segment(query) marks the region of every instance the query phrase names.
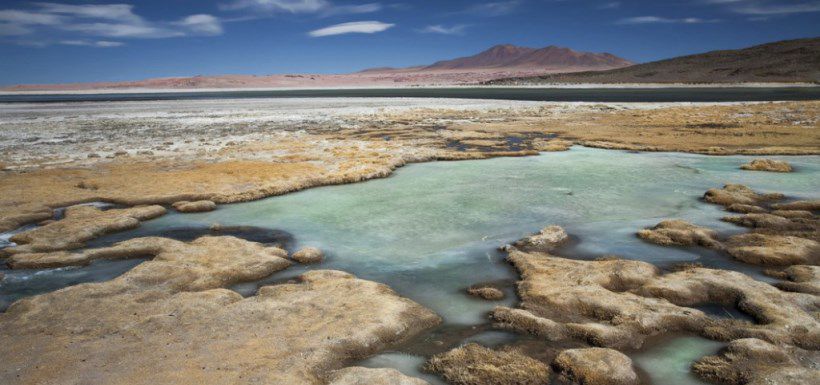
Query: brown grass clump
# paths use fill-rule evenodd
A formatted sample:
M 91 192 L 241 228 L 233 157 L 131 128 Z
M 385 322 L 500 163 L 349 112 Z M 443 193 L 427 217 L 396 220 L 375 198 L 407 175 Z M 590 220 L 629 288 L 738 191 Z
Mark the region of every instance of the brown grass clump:
M 747 338 L 733 341 L 717 355 L 704 357 L 693 364 L 693 370 L 701 377 L 710 381 L 734 385 L 757 384 L 769 384 L 782 385 L 815 383 L 820 374 L 820 370 L 804 367 L 787 352 L 796 348 L 785 349 L 758 339 Z
M 666 246 L 690 246 L 697 245 L 714 249 L 721 249 L 722 247 L 719 241 L 716 240 L 717 233 L 713 230 L 693 225 L 687 222 L 680 220 L 664 220 L 652 228 L 641 230 L 637 233 L 638 237 L 655 244 Z
M 216 205 L 213 201 L 205 200 L 201 200 L 199 201 L 182 201 L 176 202 L 172 204 L 175 210 L 184 213 L 190 213 L 205 212 L 212 211 L 216 209 Z
M 754 171 L 783 172 L 792 172 L 793 170 L 790 164 L 784 161 L 773 160 L 769 159 L 755 159 L 749 163 L 742 165 L 741 169 L 745 170 Z
M 763 203 L 780 200 L 784 198 L 783 194 L 774 193 L 768 194 L 758 194 L 747 186 L 736 184 L 728 184 L 720 189 L 716 188 L 710 189 L 704 194 L 704 201 L 728 207 L 736 204 L 749 205 L 757 205 Z
M 777 203 L 772 205 L 772 208 L 779 210 L 797 210 L 816 211 L 820 211 L 820 200 L 802 200 L 786 203 Z
M 21 245 L 6 251 L 11 253 L 28 252 L 40 252 L 80 248 L 86 242 L 105 234 L 139 227 L 140 222 L 161 216 L 166 213 L 166 209 L 160 205 L 142 206 L 123 209 L 113 209 L 104 211 L 92 206 L 77 205 L 69 207 L 65 210 L 65 218 L 15 235 L 10 240 Z
M 468 294 L 488 300 L 494 300 L 494 301 L 503 299 L 505 295 L 503 291 L 497 288 L 493 287 L 486 286 L 484 287 L 471 287 L 467 289 Z
M 544 363 L 514 351 L 498 351 L 486 348 L 476 344 L 469 344 L 432 357 L 425 365 L 424 369 L 441 375 L 450 383 L 457 385 L 541 385 L 549 383 L 550 371 L 548 366 Z
M 602 348 L 586 348 L 582 349 L 571 349 L 561 352 L 556 358 L 552 365 L 558 370 L 562 377 L 574 383 L 588 385 L 635 385 L 639 382 L 630 358 L 617 350 Z
M 746 263 L 770 266 L 784 266 L 802 264 L 817 264 L 820 260 L 820 243 L 813 240 L 799 237 L 768 234 L 749 233 L 731 236 L 726 243 L 728 253 L 733 257 Z

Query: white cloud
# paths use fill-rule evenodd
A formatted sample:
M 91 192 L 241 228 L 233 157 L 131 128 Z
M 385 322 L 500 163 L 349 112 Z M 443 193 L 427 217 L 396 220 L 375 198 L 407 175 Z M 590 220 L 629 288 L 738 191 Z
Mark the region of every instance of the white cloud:
M 332 5 L 326 0 L 237 0 L 230 3 L 220 6 L 224 9 L 232 10 L 241 9 L 252 9 L 277 12 L 302 13 L 315 13 L 324 10 Z
M 806 2 L 808 3 L 790 4 L 785 4 L 781 5 L 775 4 L 752 4 L 740 5 L 732 8 L 733 11 L 737 13 L 751 15 L 784 15 L 806 13 L 820 12 L 820 2 Z
M 182 31 L 163 27 L 144 24 L 99 23 L 81 23 L 77 24 L 67 24 L 59 26 L 58 28 L 66 31 L 70 31 L 88 35 L 104 37 L 129 38 L 162 38 L 186 36 L 186 33 Z
M 637 17 L 631 17 L 618 20 L 615 24 L 625 25 L 648 24 L 692 24 L 715 23 L 721 21 L 717 19 L 705 19 L 692 17 L 686 18 L 669 18 L 654 16 L 639 16 Z
M 201 14 L 188 16 L 176 21 L 154 21 L 148 20 L 134 13 L 134 6 L 127 4 L 95 4 L 75 5 L 44 2 L 34 2 L 33 9 L 25 10 L 12 9 L 0 11 L 0 36 L 28 36 L 28 42 L 36 40 L 40 44 L 54 43 L 55 36 L 65 37 L 66 33 L 80 35 L 76 37 L 89 36 L 115 38 L 162 38 L 198 35 L 217 35 L 223 33 L 221 21 L 212 15 Z M 90 40 L 70 38 L 62 41 L 78 42 Z M 104 40 L 99 40 L 101 46 L 115 46 Z
M 327 0 L 236 0 L 219 6 L 224 10 L 247 10 L 269 14 L 274 13 L 309 14 L 316 14 L 323 17 L 338 15 L 361 14 L 377 12 L 384 8 L 382 4 L 378 3 L 348 4 L 350 5 L 336 5 Z M 251 19 L 263 17 L 264 15 L 257 14 L 249 17 Z
M 708 3 L 727 6 L 729 11 L 740 14 L 751 15 L 786 15 L 806 13 L 820 12 L 820 1 L 793 0 L 789 1 L 777 0 L 703 0 Z
M 468 26 L 461 24 L 448 27 L 438 24 L 440 25 L 430 25 L 420 30 L 420 32 L 425 33 L 430 33 L 450 35 L 461 35 Z
M 211 15 L 203 14 L 199 14 L 193 15 L 184 18 L 174 24 L 183 27 L 189 30 L 189 31 L 205 35 L 219 35 L 223 33 L 223 29 L 219 19 Z
M 43 12 L 51 14 L 59 14 L 72 16 L 80 18 L 85 18 L 115 20 L 117 21 L 137 23 L 142 21 L 141 17 L 133 13 L 133 5 L 125 4 L 102 4 L 72 5 L 52 3 L 34 3 L 39 6 Z
M 309 32 L 309 36 L 316 37 L 320 37 L 354 33 L 363 33 L 370 34 L 384 31 L 396 25 L 377 21 L 362 21 L 360 22 L 351 22 L 338 24 L 319 29 Z
M 111 47 L 119 47 L 124 45 L 125 44 L 121 42 L 109 41 L 98 41 L 94 43 L 94 46 L 98 47 L 102 47 L 106 48 Z
M 0 10 L 0 21 L 11 24 L 22 25 L 56 25 L 62 23 L 62 18 L 58 15 L 20 10 Z
M 329 16 L 347 14 L 361 14 L 377 12 L 383 9 L 383 6 L 379 3 L 365 3 L 367 4 L 333 6 L 329 7 L 322 12 L 322 16 Z
M 615 9 L 620 8 L 623 4 L 619 1 L 612 1 L 614 2 L 609 2 L 598 5 L 596 8 L 600 10 Z
M 30 28 L 19 24 L 0 23 L 0 36 L 18 36 L 31 34 L 34 30 Z
M 807 13 L 820 12 L 820 0 L 707 0 L 698 0 L 702 3 L 709 4 L 722 7 L 732 13 L 747 15 L 749 21 L 757 21 L 766 20 L 770 17 L 782 16 Z M 692 24 L 715 23 L 720 22 L 720 19 L 706 19 L 693 17 L 685 18 L 671 18 L 655 16 L 640 16 L 618 20 L 616 24 L 626 25 L 637 24 Z
M 521 0 L 511 0 L 507 1 L 503 1 L 483 3 L 469 7 L 466 12 L 482 16 L 499 16 L 511 13 L 521 4 Z
M 119 47 L 125 44 L 121 42 L 111 41 L 99 41 L 77 40 L 63 40 L 58 43 L 63 45 L 80 46 L 86 46 L 93 47 L 106 48 Z

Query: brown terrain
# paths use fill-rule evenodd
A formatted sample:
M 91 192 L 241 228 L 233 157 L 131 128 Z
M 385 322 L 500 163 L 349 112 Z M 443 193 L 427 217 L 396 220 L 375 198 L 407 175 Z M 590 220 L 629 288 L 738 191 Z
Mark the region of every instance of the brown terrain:
M 63 110 L 61 106 L 8 111 L 0 129 L 15 136 L 6 139 L 0 160 L 0 190 L 0 229 L 7 230 L 49 218 L 53 209 L 83 202 L 104 201 L 129 205 L 169 204 L 181 201 L 209 200 L 218 203 L 248 201 L 320 185 L 347 183 L 387 176 L 396 168 L 411 162 L 531 155 L 541 151 L 562 150 L 573 144 L 602 148 L 647 151 L 679 151 L 706 154 L 820 154 L 820 102 L 801 102 L 692 106 L 670 105 L 659 107 L 592 104 L 577 105 L 536 103 L 523 108 L 472 109 L 414 108 L 368 114 L 344 115 L 304 127 L 272 121 L 283 113 L 275 108 L 277 102 L 249 101 L 219 107 L 212 102 L 176 102 L 167 105 L 169 113 L 145 115 L 141 109 L 131 113 L 105 109 L 105 103 L 84 105 L 80 111 Z M 198 117 L 202 107 L 210 107 L 210 121 L 201 121 Z M 129 105 L 154 110 L 153 103 Z M 57 152 L 54 143 L 63 143 Z
M 260 279 L 290 266 L 286 251 L 231 237 L 201 237 L 190 244 L 163 238 L 140 238 L 127 241 L 100 252 L 116 258 L 150 255 L 154 258 L 112 281 L 80 285 L 15 302 L 0 318 L 3 343 L 0 349 L 4 361 L 0 369 L 0 382 L 5 384 L 82 383 L 129 384 L 142 383 L 209 384 L 246 383 L 324 384 L 323 376 L 346 360 L 362 357 L 408 338 L 441 321 L 434 313 L 409 300 L 399 297 L 388 287 L 338 271 L 318 270 L 302 274 L 297 282 L 261 288 L 256 296 L 247 299 L 226 287 L 232 284 Z
M 422 86 L 473 84 L 480 82 L 509 77 L 541 75 L 547 73 L 604 70 L 632 65 L 632 62 L 607 53 L 587 53 L 554 46 L 538 49 L 505 45 L 498 45 L 473 56 L 437 62 L 431 65 L 399 69 L 391 68 L 376 68 L 350 74 L 288 74 L 266 75 L 224 75 L 150 79 L 135 81 L 37 85 L 19 85 L 1 88 L 0 91 L 64 91 L 118 89 L 204 89 L 237 88 L 292 88 Z
M 405 163 L 529 155 L 581 145 L 640 151 L 676 151 L 709 154 L 820 154 L 820 102 L 701 104 L 597 104 L 407 99 L 224 100 L 0 105 L 0 232 L 33 225 L 10 236 L 15 245 L 0 250 L 9 268 L 79 267 L 101 259 L 148 258 L 120 277 L 105 282 L 81 284 L 19 300 L 0 315 L 0 382 L 14 384 L 69 383 L 147 384 L 152 383 L 211 384 L 238 383 L 327 384 L 425 384 L 392 370 L 347 367 L 354 361 L 394 347 L 436 326 L 441 320 L 435 313 L 384 286 L 343 272 L 322 269 L 323 250 L 307 248 L 290 255 L 284 249 L 228 236 L 205 236 L 189 242 L 153 237 L 129 239 L 107 247 L 85 248 L 87 242 L 105 234 L 141 226 L 139 222 L 164 215 L 169 208 L 195 212 L 313 187 L 385 177 Z M 497 307 L 491 314 L 492 327 L 534 337 L 494 348 L 470 344 L 433 355 L 424 367 L 455 384 L 541 384 L 553 379 L 570 384 L 637 384 L 643 379 L 626 354 L 664 337 L 687 334 L 728 343 L 718 354 L 701 358 L 692 369 L 702 378 L 730 385 L 810 383 L 816 377 L 820 334 L 817 318 L 819 204 L 730 184 L 707 191 L 701 204 L 716 204 L 728 210 L 724 220 L 749 231 L 729 236 L 674 219 L 637 233 L 648 242 L 677 247 L 701 247 L 745 263 L 768 266 L 776 285 L 734 271 L 685 266 L 669 272 L 645 262 L 618 259 L 578 260 L 560 256 L 571 235 L 554 225 L 503 249 L 520 276 L 517 288 L 520 304 Z M 316 263 L 318 267 L 291 280 L 262 287 L 247 299 L 229 287 L 290 269 L 297 263 Z M 712 317 L 696 306 L 717 303 L 749 314 L 755 321 Z M 472 290 L 479 298 L 498 298 L 500 293 L 478 283 Z M 75 204 L 97 201 L 133 206 L 106 210 Z M 748 174 L 786 167 L 761 160 Z
M 519 341 L 492 349 L 470 344 L 433 356 L 424 368 L 439 374 L 453 384 L 545 384 L 555 375 L 562 383 L 603 385 L 635 385 L 643 383 L 630 358 L 624 354 L 665 335 L 694 334 L 729 344 L 715 355 L 701 357 L 691 368 L 702 379 L 718 384 L 806 384 L 816 382 L 820 372 L 816 367 L 820 345 L 820 325 L 815 314 L 818 289 L 820 241 L 820 201 L 783 202 L 788 199 L 777 193 L 759 193 L 741 185 L 729 185 L 707 191 L 703 196 L 704 204 L 718 204 L 729 210 L 739 204 L 757 207 L 758 211 L 779 219 L 752 226 L 749 232 L 731 236 L 723 246 L 716 232 L 677 220 L 670 220 L 638 233 L 644 240 L 666 246 L 711 248 L 735 257 L 734 248 L 740 245 L 753 247 L 757 253 L 772 257 L 778 267 L 766 273 L 783 280 L 772 285 L 737 272 L 686 265 L 665 272 L 646 262 L 619 259 L 615 256 L 589 260 L 566 259 L 560 256 L 561 247 L 569 242 L 569 236 L 560 226 L 548 226 L 538 233 L 503 247 L 508 259 L 522 275 L 517 287 L 521 301 L 518 308 L 498 307 L 491 314 L 494 327 L 534 336 L 538 342 Z M 697 309 L 699 305 L 716 304 L 735 308 L 751 316 L 753 321 L 716 317 Z M 780 248 L 779 239 L 792 238 L 809 247 Z M 804 211 L 804 215 L 796 216 L 786 213 L 787 209 Z M 801 258 L 779 258 L 784 251 Z M 743 260 L 754 265 L 762 262 Z M 550 341 L 549 349 L 541 341 Z
M 615 84 L 620 83 L 737 83 L 798 82 L 815 83 L 820 82 L 820 38 L 810 38 L 777 42 L 736 50 L 717 51 L 680 57 L 605 71 L 581 72 L 566 74 L 553 74 L 531 77 L 517 77 L 506 79 L 493 80 L 485 83 L 496 85 L 529 85 L 571 83 Z

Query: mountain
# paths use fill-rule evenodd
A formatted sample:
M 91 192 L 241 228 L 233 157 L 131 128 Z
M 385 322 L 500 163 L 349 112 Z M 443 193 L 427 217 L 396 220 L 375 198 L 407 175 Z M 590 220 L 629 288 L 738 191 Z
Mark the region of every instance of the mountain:
M 475 69 L 480 68 L 490 68 L 503 67 L 518 59 L 530 54 L 536 50 L 532 48 L 522 47 L 506 44 L 508 45 L 497 45 L 476 55 L 448 60 L 440 61 L 428 66 L 423 67 L 424 69 L 431 70 Z
M 809 38 L 770 43 L 737 50 L 725 50 L 680 57 L 605 71 L 593 71 L 512 78 L 489 81 L 485 84 L 505 84 L 510 85 L 523 84 L 574 83 L 743 83 L 766 82 L 820 82 L 820 38 Z
M 552 46 L 539 49 L 517 46 L 506 44 L 493 47 L 476 55 L 438 62 L 423 68 L 427 70 L 452 70 L 506 68 L 541 68 L 548 69 L 571 68 L 576 69 L 581 67 L 602 68 L 618 68 L 635 64 L 629 61 L 607 53 L 596 53 L 580 52 L 567 48 Z
M 153 90 L 257 88 L 302 88 L 392 86 L 440 86 L 476 84 L 501 78 L 526 77 L 551 73 L 612 69 L 632 65 L 629 61 L 607 53 L 589 53 L 553 46 L 537 49 L 506 44 L 496 46 L 473 56 L 441 61 L 433 64 L 402 68 L 373 68 L 350 74 L 299 74 L 249 75 L 215 75 L 188 77 L 147 79 L 134 81 L 32 85 L 19 85 L 0 88 L 0 91 L 11 92 L 101 90 L 113 90 L 134 89 Z

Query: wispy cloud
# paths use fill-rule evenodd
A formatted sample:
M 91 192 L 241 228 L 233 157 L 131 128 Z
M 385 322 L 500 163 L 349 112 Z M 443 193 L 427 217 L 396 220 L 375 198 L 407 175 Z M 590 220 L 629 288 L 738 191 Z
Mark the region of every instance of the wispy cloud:
M 79 46 L 84 46 L 104 48 L 108 48 L 119 47 L 125 44 L 121 42 L 111 41 L 105 41 L 103 40 L 99 41 L 77 40 L 63 40 L 58 43 L 62 45 Z
M 48 25 L 56 25 L 61 23 L 63 19 L 60 15 L 23 10 L 15 10 L 0 10 L 0 22 L 9 24 L 13 24 L 21 26 Z
M 436 25 L 430 25 L 418 31 L 424 33 L 428 33 L 450 35 L 463 35 L 465 30 L 468 26 L 464 24 L 459 24 L 448 27 L 440 24 Z
M 81 18 L 100 19 L 111 20 L 121 22 L 140 23 L 145 22 L 141 17 L 133 13 L 133 6 L 128 4 L 98 4 L 74 5 L 51 3 L 34 3 L 40 8 L 40 12 L 47 14 L 68 16 Z
M 251 9 L 263 11 L 297 13 L 315 13 L 323 10 L 331 6 L 331 2 L 324 0 L 237 0 L 232 2 L 223 4 L 219 7 L 225 10 Z
M 707 3 L 727 6 L 729 11 L 740 14 L 760 16 L 770 16 L 787 15 L 820 12 L 820 1 L 814 0 L 810 1 L 802 0 L 703 0 Z
M 313 14 L 317 14 L 321 16 L 328 16 L 350 14 L 361 14 L 377 12 L 383 9 L 383 5 L 379 3 L 367 3 L 359 4 L 337 5 L 327 0 L 235 0 L 233 1 L 219 5 L 222 10 L 249 10 L 257 12 L 269 13 Z
M 610 2 L 599 4 L 596 8 L 600 10 L 615 9 L 619 9 L 622 5 L 623 4 L 619 1 L 612 1 L 614 2 Z
M 717 19 L 705 19 L 693 17 L 683 18 L 670 18 L 655 16 L 640 16 L 636 17 L 623 18 L 617 21 L 616 24 L 623 25 L 650 24 L 692 24 L 715 23 L 721 21 Z
M 382 10 L 383 8 L 382 4 L 378 3 L 365 3 L 367 4 L 351 5 L 345 5 L 331 6 L 324 10 L 321 14 L 321 16 L 329 16 L 351 14 L 361 14 L 372 13 L 377 12 Z
M 7 36 L 19 36 L 31 34 L 34 30 L 24 25 L 11 23 L 0 23 L 0 37 Z
M 309 36 L 314 37 L 321 37 L 354 33 L 359 33 L 370 34 L 384 31 L 395 26 L 395 24 L 385 23 L 378 21 L 362 21 L 358 22 L 351 22 L 338 24 L 315 30 L 308 33 Z
M 508 1 L 488 2 L 474 5 L 466 9 L 464 12 L 481 16 L 500 16 L 509 14 L 516 10 L 521 4 L 521 0 L 510 0 Z
M 127 4 L 95 4 L 75 5 L 51 3 L 32 3 L 31 9 L 14 9 L 0 10 L 0 36 L 8 36 L 25 37 L 25 43 L 31 45 L 46 45 L 53 43 L 71 42 L 76 43 L 83 42 L 89 44 L 72 44 L 100 47 L 110 47 L 117 46 L 118 42 L 104 40 L 72 39 L 56 40 L 56 36 L 74 35 L 78 37 L 86 36 L 108 38 L 162 38 L 201 35 L 218 35 L 223 33 L 221 22 L 217 17 L 205 14 L 191 15 L 175 21 L 154 21 L 145 19 L 134 12 L 134 6 Z
M 194 15 L 188 16 L 177 22 L 173 23 L 174 25 L 182 27 L 190 31 L 205 35 L 221 35 L 224 31 L 222 25 L 219 19 L 211 15 L 205 14 Z
M 784 15 L 806 13 L 820 12 L 820 2 L 810 2 L 812 3 L 790 4 L 785 4 L 781 5 L 773 4 L 750 4 L 742 5 L 732 8 L 735 12 L 750 15 Z

